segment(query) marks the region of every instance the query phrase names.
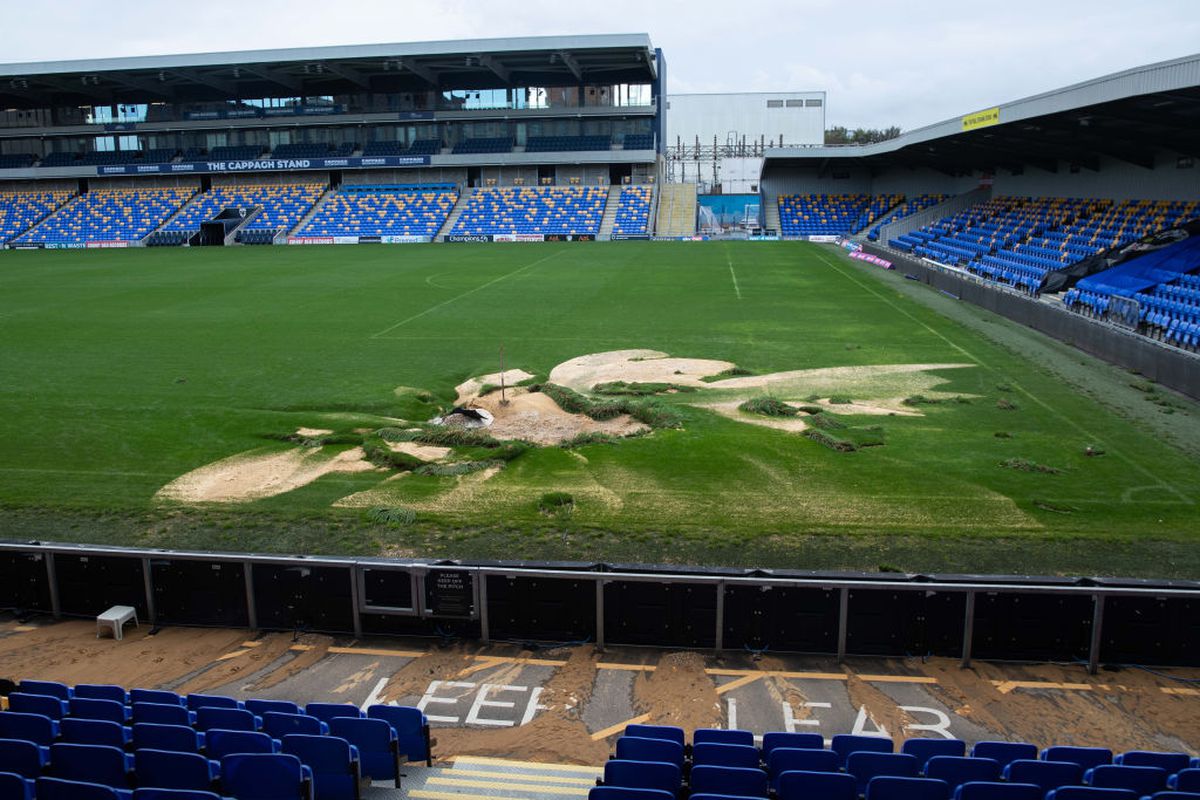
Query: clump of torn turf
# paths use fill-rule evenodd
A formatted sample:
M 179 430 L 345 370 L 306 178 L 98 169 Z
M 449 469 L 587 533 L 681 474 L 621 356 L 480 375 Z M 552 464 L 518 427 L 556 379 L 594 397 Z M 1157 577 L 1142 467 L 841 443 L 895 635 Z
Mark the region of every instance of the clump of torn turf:
M 842 395 L 835 395 L 830 397 L 828 402 L 832 405 L 848 405 L 853 403 L 853 401 L 850 397 Z
M 843 422 L 828 414 L 819 412 L 810 415 L 807 421 L 816 427 L 826 430 L 837 430 L 844 429 L 848 426 Z
M 1018 410 L 1019 406 L 1014 402 L 1004 397 L 997 399 L 996 406 L 999 410 L 1013 411 Z
M 570 493 L 559 491 L 544 493 L 537 503 L 540 512 L 549 515 L 564 515 L 569 514 L 574 510 L 575 502 L 573 497 Z
M 392 450 L 381 438 L 367 438 L 362 445 L 363 453 L 366 460 L 377 466 L 399 471 L 412 471 L 426 463 L 422 460 L 410 454 Z
M 552 399 L 560 408 L 569 413 L 582 414 L 598 421 L 608 420 L 624 414 L 652 428 L 679 428 L 682 424 L 682 417 L 676 409 L 651 399 L 636 400 L 624 397 L 612 397 L 599 400 L 594 400 L 566 387 L 551 383 L 544 383 L 528 387 L 531 392 L 542 392 Z
M 807 438 L 816 442 L 836 452 L 853 452 L 859 449 L 854 442 L 834 436 L 824 431 L 815 429 L 804 430 L 802 435 Z
M 1042 464 L 1023 458 L 1010 458 L 1000 462 L 1000 466 L 1009 469 L 1026 472 L 1045 474 L 1058 474 L 1062 471 L 1058 468 Z
M 367 513 L 368 519 L 374 523 L 388 525 L 394 527 L 401 527 L 413 524 L 416 520 L 416 512 L 411 509 L 400 507 L 381 507 L 370 508 Z
M 599 395 L 641 397 L 675 393 L 694 392 L 697 388 L 672 383 L 652 382 L 636 382 L 615 381 L 594 385 L 592 392 Z
M 1062 514 L 1070 514 L 1078 512 L 1079 508 L 1063 504 L 1042 500 L 1034 500 L 1033 504 L 1036 508 L 1053 513 Z
M 904 405 L 916 407 L 916 406 L 950 404 L 970 404 L 970 398 L 958 396 L 943 398 L 933 398 L 918 394 L 905 398 L 902 402 Z
M 302 447 L 317 448 L 329 445 L 358 445 L 363 443 L 363 435 L 351 432 L 308 435 L 298 432 L 287 434 L 277 434 L 273 433 L 263 434 L 261 438 L 295 443 Z
M 737 406 L 740 411 L 771 417 L 786 417 L 795 416 L 800 413 L 800 409 L 789 405 L 777 399 L 765 396 L 750 399 Z
M 595 431 L 581 433 L 567 440 L 560 443 L 559 447 L 563 449 L 572 449 L 589 445 L 606 444 L 615 444 L 621 438 L 604 432 Z
M 413 470 L 413 474 L 425 476 L 436 476 L 440 477 L 465 475 L 495 467 L 503 467 L 506 462 L 499 460 L 484 460 L 480 461 L 465 461 L 446 464 L 426 464 Z
M 702 377 L 700 380 L 704 382 L 717 382 L 729 378 L 755 375 L 753 371 L 738 366 L 734 366 L 712 375 Z

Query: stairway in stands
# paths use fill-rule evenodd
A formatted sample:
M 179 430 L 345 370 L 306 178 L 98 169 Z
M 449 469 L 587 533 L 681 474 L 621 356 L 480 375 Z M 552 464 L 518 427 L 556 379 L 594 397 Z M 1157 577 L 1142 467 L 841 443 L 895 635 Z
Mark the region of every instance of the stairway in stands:
M 764 227 L 779 233 L 781 229 L 781 223 L 779 207 L 779 199 L 778 195 L 771 193 L 764 193 Z
M 603 240 L 610 237 L 614 227 L 622 190 L 622 186 L 618 185 L 614 185 L 609 188 L 608 195 L 604 212 L 597 237 Z
M 327 185 L 323 190 L 317 200 L 304 216 L 289 230 L 283 231 L 280 235 L 276 237 L 276 242 L 282 244 L 287 242 L 287 236 L 299 235 L 302 230 L 314 218 L 321 208 L 337 191 L 331 185 Z
M 697 200 L 697 184 L 679 183 L 659 185 L 661 195 L 656 223 L 656 233 L 661 236 L 691 236 L 695 234 L 696 228 Z
M 160 225 L 144 237 L 142 241 L 144 242 L 150 239 L 154 234 L 168 229 L 173 222 L 192 206 L 197 203 L 204 202 L 206 193 L 197 188 L 197 191 L 172 214 L 165 219 Z
M 468 202 L 470 197 L 477 189 L 469 187 L 463 189 L 456 204 L 439 230 L 434 238 L 434 241 L 443 241 L 445 236 L 449 234 L 457 222 Z
M 380 787 L 363 792 L 363 800 L 399 800 L 406 797 L 415 800 L 468 800 L 472 798 L 507 798 L 511 800 L 581 800 L 602 773 L 602 768 L 540 763 L 475 756 L 462 756 L 454 759 L 452 766 L 430 768 L 408 765 L 403 770 L 407 777 L 401 781 L 402 790 Z

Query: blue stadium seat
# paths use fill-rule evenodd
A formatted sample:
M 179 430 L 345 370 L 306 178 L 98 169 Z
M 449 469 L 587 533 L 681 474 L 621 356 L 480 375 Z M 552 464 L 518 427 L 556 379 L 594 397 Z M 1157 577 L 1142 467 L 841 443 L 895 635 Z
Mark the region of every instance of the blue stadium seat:
M 149 749 L 143 749 L 136 752 L 134 758 L 136 781 L 139 787 L 198 790 L 211 790 L 220 776 L 220 763 L 199 754 Z
M 808 771 L 788 771 L 781 774 L 777 782 L 777 791 L 779 800 L 858 800 L 858 790 L 856 781 L 853 776 L 841 773 Z
M 196 721 L 194 727 L 201 731 L 207 731 L 211 729 L 221 729 L 241 731 L 257 731 L 261 726 L 261 719 L 244 709 L 211 707 L 201 707 L 196 712 Z
M 332 719 L 346 717 L 361 718 L 365 716 L 356 705 L 348 703 L 327 703 L 316 702 L 305 705 L 305 714 L 329 723 Z
M 653 187 L 645 186 L 626 186 L 621 189 L 617 205 L 612 232 L 616 236 L 627 235 L 644 235 L 648 233 Z
M 768 732 L 763 735 L 762 750 L 764 761 L 768 760 L 771 753 L 775 748 L 800 749 L 825 749 L 824 736 L 818 733 L 808 732 L 793 733 L 783 732 Z
M 127 789 L 119 789 L 96 783 L 43 776 L 37 779 L 35 786 L 37 800 L 131 800 L 132 792 Z
M 131 734 L 129 729 L 116 722 L 106 720 L 79 718 L 64 718 L 60 724 L 62 740 L 69 743 L 105 745 L 124 749 L 130 742 Z
M 26 694 L 17 692 L 8 696 L 9 710 L 23 713 L 38 714 L 54 720 L 60 720 L 67 714 L 68 706 L 67 702 L 51 696 Z
M 623 736 L 628 737 L 655 739 L 663 739 L 678 743 L 682 749 L 686 743 L 685 731 L 681 727 L 643 724 L 629 724 L 624 729 Z
M 1169 789 L 1185 792 L 1200 793 L 1200 768 L 1192 766 L 1170 776 L 1168 780 Z
M 175 705 L 185 706 L 184 698 L 173 692 L 165 690 L 161 690 L 134 688 L 129 691 L 129 700 L 131 705 L 141 703 Z
M 684 763 L 684 747 L 677 742 L 666 739 L 652 739 L 622 735 L 616 742 L 615 754 L 616 758 L 624 760 L 667 762 L 682 767 Z
M 744 745 L 730 744 L 723 744 L 711 742 L 701 742 L 693 745 L 692 751 L 693 765 L 710 765 L 749 768 L 758 768 L 760 760 L 759 753 L 756 747 Z
M 228 800 L 213 792 L 198 790 L 188 790 L 153 788 L 138 788 L 133 791 L 131 800 Z
M 996 782 L 1000 780 L 1001 771 L 999 763 L 991 759 L 955 756 L 933 756 L 925 765 L 923 772 L 925 777 L 943 780 L 954 790 L 960 785 L 970 782 Z
M 357 800 L 361 769 L 359 754 L 356 748 L 345 740 L 334 736 L 316 736 L 293 734 L 285 737 L 282 744 L 282 752 L 296 756 L 311 770 L 316 800 Z
M 189 726 L 194 725 L 196 718 L 196 712 L 190 711 L 182 705 L 144 702 L 134 702 L 131 707 L 133 724 L 142 723 L 148 723 Z
M 1019 760 L 1033 760 L 1038 758 L 1038 750 L 1036 745 L 1021 742 L 981 741 L 972 746 L 971 757 L 990 758 L 998 762 L 1002 769 L 1014 761 Z
M 971 782 L 959 786 L 954 792 L 954 800 L 1042 800 L 1044 793 L 1041 787 L 1034 784 L 1021 783 L 981 782 Z
M 505 187 L 477 189 L 465 203 L 451 233 L 465 235 L 596 235 L 599 230 L 608 196 L 606 187 L 597 186 L 570 186 L 566 187 Z
M 923 772 L 926 764 L 934 756 L 942 756 L 963 757 L 966 753 L 966 743 L 958 739 L 928 738 L 911 738 L 903 741 L 900 753 L 912 755 L 918 758 Z
M 244 707 L 256 715 L 261 716 L 268 712 L 280 713 L 296 715 L 303 713 L 299 706 L 293 702 L 281 700 L 248 699 L 244 701 Z
M 65 684 L 53 681 L 31 680 L 21 680 L 18 689 L 20 693 L 54 697 L 64 701 L 70 700 L 73 696 L 71 689 Z
M 263 725 L 263 731 L 276 739 L 280 739 L 289 734 L 322 735 L 329 733 L 327 723 L 305 714 L 287 714 L 276 712 L 267 712 L 262 715 Z
M 1138 800 L 1139 796 L 1134 792 L 1122 789 L 1099 788 L 1083 786 L 1067 786 L 1050 791 L 1045 796 L 1046 800 Z
M 377 704 L 367 708 L 367 717 L 371 719 L 382 719 L 390 724 L 397 737 L 397 744 L 403 760 L 410 761 L 426 761 L 427 765 L 432 766 L 432 756 L 430 746 L 430 729 L 426 715 L 417 707 Z
M 1175 752 L 1141 751 L 1128 751 L 1114 757 L 1114 764 L 1126 766 L 1147 766 L 1163 768 L 1169 774 L 1173 774 L 1189 768 L 1190 757 L 1187 753 Z
M 59 737 L 59 723 L 43 715 L 8 711 L 0 713 L 0 739 L 19 739 L 33 742 L 42 746 L 49 746 Z
M 207 756 L 218 761 L 227 755 L 235 753 L 275 753 L 280 751 L 280 742 L 265 733 L 237 730 L 211 729 L 205 735 L 206 742 L 205 751 Z
M 82 699 L 92 699 L 113 701 L 126 706 L 130 701 L 129 696 L 123 687 L 115 685 L 103 684 L 77 684 L 73 689 L 74 697 Z
M 847 755 L 845 770 L 856 778 L 860 794 L 865 792 L 868 784 L 875 776 L 887 776 L 915 778 L 919 776 L 921 762 L 914 756 L 898 753 L 882 752 L 853 751 Z
M 696 729 L 693 733 L 693 745 L 708 743 L 735 745 L 754 747 L 754 735 L 751 731 L 708 728 Z
M 226 696 L 193 693 L 186 696 L 186 705 L 189 710 L 196 711 L 202 708 L 210 708 L 243 709 L 243 704 L 234 698 Z
M 313 800 L 311 770 L 304 766 L 295 755 L 282 754 L 235 754 L 227 756 L 221 761 L 222 789 L 240 800 Z
M 33 800 L 34 783 L 18 774 L 10 772 L 0 772 L 0 800 Z
M 1081 783 L 1084 770 L 1082 766 L 1073 762 L 1060 762 L 1019 759 L 1004 767 L 1003 776 L 1006 781 L 1035 784 L 1042 787 L 1043 791 L 1049 791 L 1059 787 Z
M 591 788 L 588 793 L 588 800 L 676 800 L 676 795 L 662 790 L 611 786 L 597 786 Z
M 121 703 L 111 700 L 74 698 L 69 701 L 69 716 L 76 718 L 111 721 L 121 725 L 126 724 L 130 718 L 130 710 Z
M 50 746 L 50 770 L 54 777 L 70 780 L 97 783 L 120 789 L 131 788 L 133 756 L 128 756 L 119 748 L 106 746 L 58 743 Z
M 845 765 L 847 759 L 850 754 L 857 752 L 894 753 L 894 744 L 890 738 L 876 737 L 848 734 L 839 734 L 832 737 L 830 749 L 839 755 L 842 764 Z
M 689 785 L 693 794 L 702 793 L 766 798 L 768 794 L 768 780 L 765 772 L 755 768 L 745 768 L 701 765 L 693 767 L 690 773 Z
M 39 776 L 48 762 L 48 749 L 28 741 L 7 739 L 0 739 L 0 771 L 18 774 L 27 779 L 32 779 Z
M 1112 763 L 1112 751 L 1106 748 L 1067 746 L 1052 746 L 1042 750 L 1040 758 L 1044 761 L 1061 761 L 1077 763 L 1085 769 Z
M 677 765 L 663 762 L 648 762 L 611 759 L 604 764 L 603 785 L 637 788 L 649 788 L 669 791 L 673 795 L 679 791 L 683 774 Z
M 1150 796 L 1150 800 L 1200 800 L 1200 793 L 1192 793 L 1168 790 L 1158 792 Z
M 348 717 L 334 717 L 329 720 L 330 734 L 341 737 L 357 748 L 360 755 L 362 774 L 375 780 L 399 780 L 399 755 L 396 736 L 390 725 L 383 720 Z
M 135 723 L 132 727 L 132 746 L 135 751 L 145 748 L 188 753 L 197 753 L 204 747 L 204 735 L 187 726 L 150 723 Z
M 944 781 L 926 778 L 891 776 L 879 776 L 870 780 L 865 793 L 866 800 L 949 800 L 950 788 Z
M 823 772 L 836 772 L 840 770 L 841 764 L 839 755 L 829 750 L 797 748 L 775 748 L 767 757 L 767 769 L 772 781 L 773 787 L 778 788 L 778 781 L 781 774 L 788 771 Z
M 95 189 L 71 198 L 38 224 L 14 240 L 23 243 L 51 245 L 97 242 L 137 242 L 145 237 L 172 215 L 192 196 L 195 188 L 171 187 L 172 188 Z
M 1168 773 L 1162 767 L 1138 766 L 1126 766 L 1109 764 L 1091 768 L 1084 773 L 1083 782 L 1087 785 L 1102 788 L 1128 789 L 1136 792 L 1140 795 L 1149 795 L 1167 788 Z

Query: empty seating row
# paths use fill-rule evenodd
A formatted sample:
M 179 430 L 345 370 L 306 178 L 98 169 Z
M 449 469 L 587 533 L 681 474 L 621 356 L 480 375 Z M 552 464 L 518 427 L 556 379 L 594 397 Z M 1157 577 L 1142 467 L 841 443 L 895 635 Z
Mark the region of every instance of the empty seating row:
M 216 186 L 197 196 L 177 215 L 166 224 L 164 231 L 183 231 L 193 233 L 199 230 L 202 223 L 215 217 L 227 208 L 261 209 L 257 216 L 245 225 L 245 229 L 269 231 L 289 230 L 296 225 L 311 208 L 324 190 L 324 184 L 306 183 L 302 184 L 279 184 Z
M 644 134 L 626 134 L 623 138 L 623 149 L 628 150 L 650 150 L 654 149 L 654 145 L 655 137 L 653 133 L 648 133 Z
M 422 156 L 434 155 L 440 152 L 443 143 L 438 139 L 418 139 L 407 145 L 402 142 L 394 141 L 379 141 L 367 143 L 363 149 L 363 156 L 401 156 L 405 155 Z
M 320 158 L 349 156 L 357 147 L 356 143 L 348 142 L 336 146 L 329 143 L 299 143 L 283 144 L 275 146 L 272 151 L 272 157 L 279 159 L 293 159 Z
M 626 186 L 621 189 L 617 206 L 612 233 L 619 235 L 645 235 L 648 231 L 650 210 L 653 190 L 651 186 Z
M 533 153 L 542 152 L 610 150 L 611 146 L 611 138 L 605 135 L 591 136 L 532 136 L 527 139 L 525 151 Z
M 608 193 L 605 187 L 570 186 L 525 188 L 511 187 L 478 189 L 467 201 L 451 233 L 469 235 L 524 234 L 596 234 L 599 230 Z
M 458 200 L 458 192 L 450 187 L 411 188 L 356 186 L 348 186 L 330 195 L 301 231 L 303 236 L 402 236 L 433 237 L 442 227 Z
M 179 209 L 195 191 L 187 188 L 173 187 L 150 189 L 97 189 L 73 198 L 31 230 L 19 237 L 18 242 L 51 244 L 62 243 L 80 243 L 92 241 L 135 241 L 143 238 Z
M 473 138 L 461 140 L 452 149 L 452 154 L 498 154 L 511 152 L 513 145 L 513 137 L 486 137 L 484 138 Z
M 783 236 L 838 235 L 849 235 L 857 233 L 869 225 L 902 200 L 900 195 L 830 194 L 809 194 L 805 195 L 783 195 L 779 197 L 779 206 L 781 230 Z
M 0 192 L 0 245 L 18 236 L 40 220 L 61 206 L 72 197 L 72 192 L 59 190 L 46 192 Z
M 896 207 L 889 213 L 877 219 L 869 230 L 867 237 L 869 241 L 878 241 L 881 227 L 910 216 L 945 201 L 948 196 L 943 194 L 923 194 L 908 199 Z

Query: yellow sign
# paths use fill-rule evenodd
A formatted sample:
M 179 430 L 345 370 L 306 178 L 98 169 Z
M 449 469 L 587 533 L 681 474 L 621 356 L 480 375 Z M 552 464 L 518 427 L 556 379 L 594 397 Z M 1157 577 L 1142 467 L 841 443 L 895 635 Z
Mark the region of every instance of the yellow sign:
M 962 131 L 967 131 L 998 124 L 1000 121 L 1000 107 L 996 107 L 967 115 L 962 118 Z

